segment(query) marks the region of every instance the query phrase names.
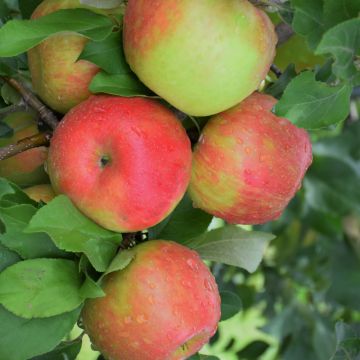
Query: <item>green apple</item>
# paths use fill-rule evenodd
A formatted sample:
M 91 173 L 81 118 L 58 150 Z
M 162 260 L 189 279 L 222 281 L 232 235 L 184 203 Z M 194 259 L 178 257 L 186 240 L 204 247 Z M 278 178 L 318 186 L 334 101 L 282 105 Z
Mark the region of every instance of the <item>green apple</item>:
M 73 107 L 90 96 L 88 87 L 92 79 L 100 69 L 94 64 L 85 60 L 77 60 L 89 39 L 79 35 L 69 34 L 61 34 L 52 36 L 35 47 L 28 51 L 28 59 L 32 80 L 34 90 L 47 105 L 58 112 L 65 113 Z M 83 8 L 102 13 L 115 13 L 119 11 L 119 8 L 108 10 L 98 10 L 95 8 L 80 4 L 80 0 L 45 0 L 36 8 L 32 15 L 33 20 L 61 9 Z
M 43 202 L 47 203 L 51 201 L 55 196 L 55 193 L 50 184 L 43 184 L 39 185 L 35 185 L 31 187 L 29 187 L 23 190 L 30 198 L 38 202 L 42 201 Z
M 82 314 L 83 324 L 93 343 L 102 353 L 106 359 L 117 360 L 176 360 L 185 359 L 198 351 L 215 333 L 220 316 L 220 299 L 216 283 L 214 278 L 197 253 L 183 246 L 169 241 L 156 240 L 146 242 L 132 249 L 133 259 L 125 269 L 107 275 L 102 283 L 106 297 L 88 300 L 85 304 Z
M 146 98 L 125 98 L 107 95 L 94 95 L 68 112 L 55 131 L 50 146 L 48 162 L 48 169 L 52 185 L 56 192 L 66 194 L 83 213 L 102 226 L 115 231 L 128 232 L 146 229 L 162 221 L 175 207 L 183 196 L 190 180 L 191 164 L 191 145 L 184 129 L 173 113 L 159 102 Z
M 131 68 L 148 87 L 178 109 L 191 115 L 204 116 L 214 114 L 234 106 L 257 89 L 261 82 L 265 78 L 275 54 L 275 47 L 277 40 L 273 25 L 265 13 L 255 7 L 246 0 L 172 0 L 162 1 L 142 0 L 129 0 L 124 19 L 124 49 L 127 60 Z
M 189 192 L 195 206 L 225 220 L 230 223 L 241 224 L 260 224 L 278 218 L 300 186 L 305 173 L 312 161 L 312 152 L 310 139 L 306 131 L 298 128 L 287 119 L 278 117 L 270 111 L 277 101 L 270 96 L 258 93 L 254 93 L 238 105 L 211 118 L 204 128 L 193 155 L 192 175 Z
M 22 187 L 45 183 L 49 180 L 44 168 L 44 163 L 47 157 L 48 151 L 46 147 L 40 147 L 31 149 L 4 160 L 0 161 L 0 177 L 4 177 Z M 26 112 L 17 112 L 7 116 L 3 121 L 8 126 L 13 130 L 13 134 L 9 137 L 0 138 L 0 147 L 15 143 L 22 139 L 36 134 L 39 132 L 34 115 Z

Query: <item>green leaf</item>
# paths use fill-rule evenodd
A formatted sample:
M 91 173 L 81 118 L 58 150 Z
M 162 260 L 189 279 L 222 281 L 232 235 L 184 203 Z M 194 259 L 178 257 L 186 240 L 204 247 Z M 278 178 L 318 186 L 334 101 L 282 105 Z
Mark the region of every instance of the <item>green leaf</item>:
M 327 298 L 331 301 L 335 301 L 342 306 L 348 309 L 360 310 L 360 294 L 358 288 L 360 281 L 360 262 L 353 249 L 349 248 L 346 243 L 342 243 L 334 245 L 330 266 L 331 267 L 330 282 L 330 287 L 327 293 Z
M 122 45 L 122 33 L 119 31 L 110 34 L 107 38 L 102 41 L 90 41 L 85 45 L 84 49 L 79 58 L 85 60 L 89 61 L 95 64 L 108 73 L 113 74 L 131 74 L 131 70 L 125 59 L 125 57 Z M 135 75 L 132 76 L 135 78 Z
M 237 353 L 240 359 L 259 359 L 263 354 L 269 347 L 269 344 L 265 342 L 260 340 L 256 340 L 247 345 Z
M 121 270 L 122 270 L 128 266 L 131 262 L 134 259 L 135 255 L 134 251 L 131 249 L 127 249 L 129 250 L 121 250 L 116 256 L 111 263 L 104 275 Z
M 96 41 L 100 41 L 106 38 L 112 32 L 113 24 L 110 18 L 84 9 L 67 9 L 65 10 L 60 10 L 35 20 L 12 20 L 6 23 L 0 30 L 0 57 L 8 57 L 18 55 L 26 51 L 35 46 L 50 36 L 60 32 L 74 32 Z
M 21 12 L 23 19 L 31 18 L 30 17 L 31 15 L 35 9 L 42 1 L 43 0 L 19 0 L 19 8 Z
M 298 126 L 307 129 L 318 129 L 324 127 L 343 121 L 349 113 L 350 103 L 350 99 L 352 88 L 349 84 L 345 83 L 338 86 L 330 86 L 324 83 L 315 80 L 315 74 L 307 70 L 294 78 L 287 87 L 281 99 L 275 106 L 275 113 L 279 116 L 287 118 L 293 123 Z
M 342 23 L 332 28 L 325 33 L 316 51 L 317 54 L 331 54 L 335 58 L 335 62 L 333 66 L 333 72 L 341 79 L 351 80 L 355 83 L 360 82 L 360 66 L 355 64 L 356 58 L 360 56 L 360 18 L 356 18 Z
M 59 250 L 54 244 L 47 234 L 41 233 L 27 234 L 22 231 L 27 227 L 29 222 L 36 212 L 36 208 L 29 204 L 22 204 L 0 209 L 0 220 L 4 223 L 6 232 L 4 234 L 0 234 L 0 242 L 8 248 L 18 253 L 21 257 L 26 259 L 42 257 L 63 257 L 67 255 L 64 252 Z
M 48 317 L 58 315 L 75 309 L 82 303 L 83 299 L 79 290 L 81 286 L 81 279 L 75 262 L 69 260 L 51 259 L 34 259 L 19 262 L 5 269 L 0 275 L 0 303 L 8 310 L 17 315 L 29 319 L 36 317 Z
M 124 0 L 80 0 L 80 3 L 86 5 L 101 9 L 110 9 L 115 8 L 123 4 L 124 2 Z
M 268 244 L 275 236 L 267 233 L 251 231 L 246 231 L 237 226 L 230 225 L 207 232 L 186 242 L 185 245 L 197 251 L 202 258 L 214 261 L 243 268 L 249 272 L 254 272 L 260 264 L 266 248 Z
M 330 360 L 358 360 L 360 357 L 360 324 L 355 324 L 349 325 L 342 322 L 337 322 L 335 326 L 336 337 L 337 339 L 337 344 L 335 353 Z
M 12 136 L 14 132 L 12 128 L 10 127 L 5 123 L 1 121 L 0 122 L 0 138 L 10 137 Z
M 99 72 L 92 80 L 90 84 L 89 89 L 92 93 L 104 93 L 121 96 L 127 97 L 138 96 L 149 96 L 153 95 L 150 90 L 145 87 L 135 76 L 133 73 L 112 74 L 108 74 L 105 72 Z
M 0 359 L 13 360 L 21 360 L 30 359 L 31 357 L 45 353 L 53 349 L 68 334 L 75 324 L 80 314 L 80 308 L 73 311 L 56 316 L 42 319 L 34 319 L 30 320 L 18 317 L 9 312 L 0 305 Z
M 149 239 L 163 239 L 177 241 L 181 243 L 206 231 L 213 217 L 199 209 L 197 209 L 192 206 L 192 202 L 188 194 L 186 194 L 181 201 L 170 215 L 157 225 L 149 229 Z
M 79 353 L 81 349 L 82 344 L 82 340 L 81 337 L 71 341 L 66 341 L 61 343 L 53 350 L 52 351 L 42 355 L 40 355 L 30 359 L 31 360 L 76 360 L 77 356 Z
M 83 252 L 89 259 L 91 263 L 97 271 L 104 272 L 115 255 L 118 247 L 121 242 L 121 234 L 115 233 L 105 229 L 99 226 L 83 215 L 72 203 L 66 196 L 62 195 L 57 197 L 39 210 L 31 220 L 26 230 L 27 233 L 40 232 L 45 232 L 50 236 L 58 248 L 72 252 Z
M 189 359 L 188 357 L 188 360 L 220 360 L 219 358 L 215 356 L 199 354 L 200 353 L 192 355 Z
M 320 142 L 313 147 L 314 155 L 313 163 L 304 181 L 305 196 L 308 204 L 317 210 L 336 215 L 345 215 L 353 210 L 360 212 L 360 189 L 359 185 L 360 179 L 360 173 L 359 166 L 347 155 L 338 151 L 338 147 L 331 143 L 329 146 L 326 142 Z
M 86 279 L 80 290 L 81 295 L 83 299 L 92 298 L 97 298 L 105 296 L 105 293 L 99 285 L 87 275 L 86 274 Z
M 6 268 L 11 265 L 21 260 L 19 256 L 14 252 L 10 250 L 4 246 L 0 244 L 0 272 L 1 272 Z
M 18 204 L 25 204 L 32 205 L 33 207 L 37 206 L 37 203 L 31 199 L 16 185 L 3 178 L 0 177 L 0 206 L 6 207 L 10 205 L 11 206 Z M 1 216 L 1 211 L 0 214 Z
M 19 103 L 22 99 L 21 95 L 11 86 L 9 84 L 5 83 L 1 88 L 1 95 L 6 104 L 19 104 Z
M 328 29 L 340 23 L 350 19 L 358 17 L 360 10 L 360 2 L 357 0 L 326 0 L 324 3 L 324 19 L 325 27 Z
M 227 320 L 235 315 L 242 310 L 242 302 L 238 295 L 232 292 L 228 291 L 220 291 L 221 303 L 221 321 Z
M 323 17 L 323 0 L 291 0 L 291 4 L 295 10 L 293 19 L 292 26 L 295 32 L 306 37 L 310 48 L 313 49 L 317 46 L 325 29 Z
M 281 97 L 284 91 L 292 79 L 296 77 L 297 73 L 296 74 L 295 66 L 294 64 L 290 64 L 285 70 L 280 77 L 276 82 L 271 84 L 266 88 L 265 93 L 266 93 L 278 99 Z

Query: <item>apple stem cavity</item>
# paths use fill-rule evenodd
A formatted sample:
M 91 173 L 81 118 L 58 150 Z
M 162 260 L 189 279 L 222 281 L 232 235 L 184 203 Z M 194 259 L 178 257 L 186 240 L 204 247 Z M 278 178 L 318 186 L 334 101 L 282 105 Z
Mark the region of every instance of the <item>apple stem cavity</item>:
M 102 155 L 100 159 L 100 167 L 103 169 L 108 165 L 111 163 L 111 159 L 109 155 Z

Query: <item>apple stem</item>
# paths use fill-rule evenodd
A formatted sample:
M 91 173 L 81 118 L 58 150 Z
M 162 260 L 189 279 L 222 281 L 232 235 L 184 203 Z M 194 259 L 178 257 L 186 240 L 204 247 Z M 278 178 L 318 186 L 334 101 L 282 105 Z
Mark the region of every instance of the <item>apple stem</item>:
M 52 135 L 50 132 L 43 132 L 20 140 L 15 144 L 11 144 L 7 146 L 0 148 L 0 161 L 8 158 L 30 149 L 37 147 L 43 146 L 48 144 Z
M 59 122 L 57 118 L 53 112 L 45 105 L 28 89 L 18 81 L 16 79 L 7 77 L 0 77 L 2 79 L 7 83 L 13 87 L 23 97 L 24 101 L 28 104 L 38 112 L 41 119 L 53 130 L 56 128 Z
M 277 78 L 281 78 L 280 77 L 282 74 L 281 70 L 274 64 L 272 64 L 270 68 L 273 73 L 274 73 Z

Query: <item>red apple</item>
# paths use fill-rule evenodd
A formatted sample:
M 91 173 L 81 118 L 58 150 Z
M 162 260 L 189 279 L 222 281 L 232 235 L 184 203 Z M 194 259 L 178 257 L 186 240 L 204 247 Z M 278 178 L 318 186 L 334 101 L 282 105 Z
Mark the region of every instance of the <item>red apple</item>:
M 173 113 L 157 101 L 144 98 L 125 98 L 107 95 L 100 95 L 91 97 L 71 110 L 64 118 L 54 133 L 49 152 L 48 169 L 54 192 L 66 194 L 83 213 L 102 226 L 115 231 L 128 232 L 140 230 L 153 226 L 165 218 L 174 208 L 183 196 L 189 182 L 191 169 L 191 146 L 185 131 Z
M 225 220 L 230 223 L 247 224 L 259 224 L 278 218 L 300 186 L 305 173 L 312 161 L 311 143 L 308 135 L 305 130 L 298 128 L 286 119 L 275 116 L 271 111 L 277 100 L 270 96 L 258 93 L 254 93 L 244 101 L 235 107 L 213 117 L 207 124 L 204 129 L 194 152 L 191 183 L 189 189 L 190 194 L 195 206 Z
M 44 163 L 47 157 L 47 153 L 48 151 L 46 147 L 40 147 L 31 149 L 4 160 L 0 161 L 0 177 L 3 177 L 23 187 L 30 186 L 48 181 L 48 177 L 44 169 Z M 3 121 L 8 126 L 13 129 L 13 135 L 9 137 L 0 138 L 0 147 L 15 143 L 22 139 L 36 134 L 39 132 L 34 115 L 26 112 L 17 112 L 7 116 Z
M 51 37 L 29 51 L 28 56 L 29 67 L 32 78 L 33 88 L 45 103 L 55 110 L 65 114 L 71 108 L 90 96 L 88 87 L 92 79 L 100 69 L 94 64 L 85 60 L 77 60 L 89 39 L 82 36 L 74 34 L 58 34 Z M 45 0 L 36 8 L 31 18 L 36 19 L 61 9 L 83 8 L 102 13 L 110 13 L 119 12 L 118 8 L 110 10 L 101 10 L 81 4 L 79 0 Z
M 155 240 L 138 245 L 132 250 L 134 257 L 131 263 L 123 270 L 105 276 L 103 288 L 107 296 L 87 301 L 82 314 L 84 326 L 92 341 L 108 360 L 176 360 L 185 359 L 199 350 L 215 333 L 220 316 L 220 299 L 216 283 L 214 278 L 197 253 L 181 245 L 169 241 Z
M 131 68 L 147 86 L 177 108 L 186 113 L 200 116 L 211 115 L 227 109 L 235 105 L 256 90 L 268 72 L 275 53 L 275 47 L 277 40 L 273 25 L 265 13 L 246 0 L 169 0 L 165 1 L 143 0 L 129 0 L 124 19 L 124 49 L 127 60 Z
M 37 185 L 27 188 L 23 190 L 30 198 L 38 202 L 42 201 L 46 203 L 50 202 L 55 196 L 55 194 L 50 184 L 40 184 L 42 185 Z

